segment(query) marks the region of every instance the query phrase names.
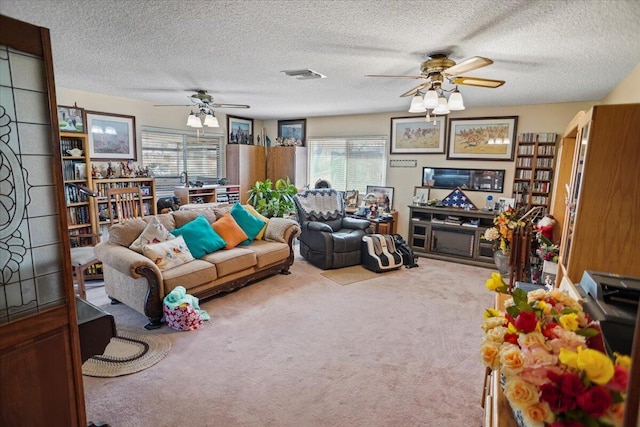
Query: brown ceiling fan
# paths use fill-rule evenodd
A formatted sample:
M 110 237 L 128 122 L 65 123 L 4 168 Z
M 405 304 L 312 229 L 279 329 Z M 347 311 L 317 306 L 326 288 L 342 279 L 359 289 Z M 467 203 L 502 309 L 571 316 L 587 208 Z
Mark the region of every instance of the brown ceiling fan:
M 215 103 L 212 96 L 205 91 L 207 90 L 195 89 L 193 94 L 188 97 L 192 104 L 165 104 L 153 105 L 156 106 L 185 106 L 192 107 L 200 109 L 227 108 L 236 108 L 247 109 L 251 107 L 249 105 L 241 104 L 227 104 Z
M 496 88 L 503 85 L 506 81 L 464 76 L 459 75 L 486 66 L 491 65 L 493 61 L 487 58 L 476 56 L 470 58 L 457 64 L 456 62 L 448 58 L 447 54 L 440 53 L 429 54 L 429 58 L 420 64 L 421 74 L 416 76 L 378 75 L 366 75 L 366 77 L 400 78 L 415 79 L 423 79 L 427 81 L 402 94 L 401 97 L 412 96 L 427 88 L 440 89 L 445 78 L 450 83 L 454 85 L 464 85 L 491 88 Z

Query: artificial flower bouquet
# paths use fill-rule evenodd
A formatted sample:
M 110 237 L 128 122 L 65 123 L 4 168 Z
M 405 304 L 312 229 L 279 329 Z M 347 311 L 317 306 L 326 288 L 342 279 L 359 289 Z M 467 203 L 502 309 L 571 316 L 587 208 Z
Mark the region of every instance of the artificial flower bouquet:
M 522 217 L 522 212 L 511 207 L 508 208 L 493 219 L 494 226 L 487 229 L 483 235 L 483 239 L 495 242 L 498 249 L 502 250 L 503 253 L 508 254 L 510 249 L 510 244 L 513 237 L 513 232 L 516 227 L 524 225 L 524 222 L 519 219 Z
M 623 422 L 625 393 L 630 369 L 630 357 L 615 354 L 615 361 L 605 354 L 598 325 L 591 323 L 578 302 L 559 290 L 548 291 L 541 289 L 527 293 L 521 289 L 516 289 L 505 303 L 505 312 L 487 308 L 482 328 L 486 332 L 481 345 L 481 353 L 484 364 L 492 369 L 500 368 L 504 383 L 504 393 L 511 406 L 520 416 L 526 427 L 590 427 L 621 426 Z

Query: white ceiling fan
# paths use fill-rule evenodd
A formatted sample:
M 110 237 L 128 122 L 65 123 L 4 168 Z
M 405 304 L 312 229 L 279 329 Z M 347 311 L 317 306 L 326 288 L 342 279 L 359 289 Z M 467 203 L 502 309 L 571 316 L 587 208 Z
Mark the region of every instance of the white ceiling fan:
M 187 120 L 187 126 L 198 128 L 203 126 L 215 127 L 219 127 L 219 124 L 214 112 L 213 108 L 230 108 L 247 109 L 251 106 L 243 104 L 229 104 L 215 103 L 212 96 L 208 94 L 206 90 L 196 89 L 192 95 L 187 98 L 191 101 L 191 104 L 159 104 L 153 106 L 185 106 L 195 108 L 197 108 L 198 112 L 191 111 Z M 201 120 L 203 116 L 204 121 Z

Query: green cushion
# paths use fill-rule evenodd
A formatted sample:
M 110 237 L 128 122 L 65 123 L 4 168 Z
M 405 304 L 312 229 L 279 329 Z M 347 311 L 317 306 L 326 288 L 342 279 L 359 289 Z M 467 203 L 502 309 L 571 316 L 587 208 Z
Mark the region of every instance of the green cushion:
M 251 243 L 260 232 L 266 223 L 262 220 L 256 217 L 249 212 L 238 202 L 236 202 L 230 211 L 231 214 L 237 223 L 248 236 L 248 240 L 242 243 L 245 244 Z
M 226 246 L 226 242 L 217 234 L 203 215 L 201 215 L 179 228 L 172 230 L 171 233 L 176 236 L 183 236 L 184 239 L 193 257 L 197 259 L 222 248 Z

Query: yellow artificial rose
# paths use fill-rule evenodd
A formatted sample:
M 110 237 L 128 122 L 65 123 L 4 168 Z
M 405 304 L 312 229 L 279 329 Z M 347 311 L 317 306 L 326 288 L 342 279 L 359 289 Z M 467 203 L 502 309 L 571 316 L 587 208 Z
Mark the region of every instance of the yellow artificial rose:
M 495 342 L 501 344 L 504 342 L 504 337 L 508 329 L 502 326 L 499 326 L 488 330 L 487 331 L 485 335 L 485 340 Z
M 528 407 L 539 402 L 537 387 L 521 379 L 517 376 L 507 376 L 505 384 L 504 393 L 513 408 L 524 410 Z
M 578 368 L 584 371 L 587 378 L 596 384 L 603 385 L 610 381 L 614 374 L 614 364 L 608 356 L 599 351 L 591 349 L 578 348 L 577 359 L 577 364 Z
M 518 334 L 519 333 L 516 327 L 511 323 L 509 323 L 507 327 L 508 333 L 514 334 Z
M 555 420 L 555 415 L 546 402 L 538 402 L 523 409 L 522 410 L 522 415 L 525 422 L 527 426 L 542 426 L 550 424 Z
M 536 289 L 536 290 L 528 292 L 527 296 L 528 300 L 528 303 L 531 303 L 535 301 L 539 301 L 543 300 L 546 296 L 548 292 L 544 289 Z
M 628 356 L 620 354 L 621 353 L 614 352 L 615 360 L 615 365 L 620 365 L 620 366 L 625 368 L 630 371 L 631 365 L 631 358 Z
M 571 351 L 564 348 L 560 349 L 559 359 L 562 363 L 573 369 L 578 369 L 578 365 L 577 361 L 578 355 L 576 352 Z
M 484 364 L 492 369 L 498 369 L 498 364 L 499 344 L 494 342 L 484 341 L 480 347 L 481 353 L 481 357 Z
M 496 317 L 500 315 L 501 314 L 500 311 L 493 308 L 487 308 L 484 313 L 484 319 L 487 319 L 492 317 Z
M 503 347 L 500 352 L 500 365 L 504 374 L 507 375 L 514 375 L 522 371 L 524 367 L 525 363 L 524 357 L 519 347 L 515 345 L 508 345 L 510 346 Z
M 546 339 L 543 334 L 538 331 L 534 331 L 527 334 L 521 333 L 518 338 L 518 343 L 521 347 L 532 348 L 537 347 L 541 347 L 546 349 L 550 349 L 546 342 Z
M 492 291 L 496 291 L 500 288 L 504 286 L 506 286 L 500 274 L 496 272 L 493 272 L 488 280 L 487 278 L 486 285 L 485 283 L 486 288 Z
M 579 326 L 578 321 L 578 315 L 575 313 L 570 313 L 560 316 L 559 321 L 560 325 L 566 330 L 572 331 L 576 331 L 577 330 Z

